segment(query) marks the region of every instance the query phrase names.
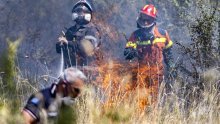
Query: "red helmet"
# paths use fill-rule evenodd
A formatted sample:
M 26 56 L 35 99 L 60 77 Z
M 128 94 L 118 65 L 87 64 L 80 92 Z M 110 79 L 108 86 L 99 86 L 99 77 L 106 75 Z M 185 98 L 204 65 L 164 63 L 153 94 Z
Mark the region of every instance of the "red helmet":
M 157 10 L 154 5 L 150 4 L 149 5 L 145 5 L 140 11 L 141 13 L 145 14 L 154 18 L 156 18 L 157 14 Z

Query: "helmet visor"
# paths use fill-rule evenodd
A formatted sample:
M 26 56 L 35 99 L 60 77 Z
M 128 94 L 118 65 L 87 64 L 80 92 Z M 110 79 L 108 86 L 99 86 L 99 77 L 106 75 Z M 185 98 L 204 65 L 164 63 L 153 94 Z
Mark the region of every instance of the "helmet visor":
M 155 21 L 156 19 L 143 13 L 140 13 L 140 14 L 138 18 L 138 22 L 140 25 L 147 26 L 152 25 Z

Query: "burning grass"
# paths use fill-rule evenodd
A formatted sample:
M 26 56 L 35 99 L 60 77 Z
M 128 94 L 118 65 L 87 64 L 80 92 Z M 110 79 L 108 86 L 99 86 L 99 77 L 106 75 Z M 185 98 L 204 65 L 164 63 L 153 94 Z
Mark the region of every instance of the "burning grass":
M 90 78 L 91 82 L 85 89 L 81 97 L 76 100 L 76 104 L 72 107 L 74 111 L 67 111 L 70 112 L 74 112 L 73 114 L 65 113 L 72 116 L 77 120 L 67 123 L 90 124 L 104 124 L 102 123 L 111 124 L 133 124 L 135 123 L 140 124 L 169 123 L 211 123 L 216 124 L 220 123 L 220 100 L 218 87 L 215 86 L 220 78 L 214 75 L 219 71 L 217 69 L 211 70 L 203 74 L 208 87 L 204 87 L 206 88 L 200 92 L 200 98 L 196 98 L 196 90 L 187 90 L 187 88 L 177 84 L 181 84 L 181 81 L 176 81 L 172 91 L 167 92 L 165 88 L 165 83 L 163 82 L 160 84 L 157 100 L 154 104 L 149 104 L 143 108 L 139 107 L 140 103 L 140 99 L 142 95 L 147 99 L 151 99 L 150 95 L 145 92 L 150 89 L 144 89 L 136 88 L 135 90 L 131 90 L 132 76 L 133 71 L 138 72 L 136 71 L 142 72 L 138 66 L 127 63 L 119 63 L 115 61 L 111 61 L 104 64 L 98 68 L 92 68 L 100 73 L 93 73 L 95 71 L 87 72 L 91 74 Z M 11 111 L 9 106 L 11 101 L 1 97 L 0 102 L 0 123 L 3 124 L 13 123 L 22 124 L 22 119 L 19 111 Z M 62 120 L 60 120 L 60 122 L 65 122 Z M 2 82 L 0 79 L 0 85 Z M 192 89 L 197 89 L 191 87 Z M 18 90 L 21 88 L 17 88 Z M 67 120 L 65 118 L 62 119 Z M 189 95 L 182 95 L 187 94 Z
M 198 103 L 191 103 L 190 107 L 185 108 L 185 100 L 181 99 L 174 93 L 167 96 L 167 98 L 162 100 L 164 101 L 162 105 L 154 106 L 148 106 L 144 112 L 137 109 L 136 108 L 137 99 L 130 97 L 123 101 L 119 103 L 116 99 L 115 102 L 111 107 L 106 107 L 96 94 L 92 93 L 90 87 L 82 97 L 76 104 L 78 113 L 78 122 L 82 124 L 82 122 L 91 124 L 96 123 L 100 124 L 105 123 L 112 123 L 116 124 L 123 123 L 130 124 L 137 123 L 141 124 L 164 123 L 211 123 L 215 124 L 219 123 L 219 107 L 218 98 L 220 96 L 216 93 L 203 92 L 204 99 Z
M 180 81 L 176 81 L 174 87 L 173 85 L 173 90 L 167 91 L 166 87 L 163 81 L 159 87 L 157 101 L 152 104 L 145 104 L 144 108 L 140 106 L 141 98 L 152 99 L 152 96 L 146 92 L 150 90 L 149 86 L 144 88 L 145 89 L 139 87 L 134 90 L 131 90 L 132 82 L 132 72 L 142 72 L 143 68 L 139 68 L 135 65 L 118 63 L 114 61 L 110 61 L 109 63 L 103 64 L 103 66 L 98 68 L 99 74 L 97 78 L 97 82 L 93 82 L 93 85 L 85 90 L 85 94 L 78 100 L 76 105 L 78 112 L 78 123 L 108 123 L 112 124 L 113 123 L 117 124 L 122 123 L 130 124 L 137 123 L 139 124 L 166 123 L 220 123 L 220 118 L 219 120 L 220 113 L 219 90 L 217 86 L 216 86 L 220 77 L 215 76 L 217 69 L 211 70 L 203 74 L 204 84 L 209 85 L 209 87 L 205 87 L 203 90 L 199 89 L 200 93 L 198 98 L 195 96 L 198 96 L 197 88 L 192 85 L 182 85 L 182 83 L 187 84 Z M 187 87 L 191 87 L 189 88 L 193 90 L 188 90 Z
M 91 86 L 86 92 L 86 93 L 81 100 L 77 101 L 77 107 L 79 111 L 78 122 L 80 123 L 83 121 L 90 124 L 94 123 L 98 123 L 100 124 L 104 123 L 117 124 L 123 123 L 127 124 L 131 124 L 135 123 L 142 124 L 166 123 L 208 123 L 217 124 L 220 122 L 219 118 L 220 114 L 219 112 L 220 108 L 219 99 L 219 94 L 217 91 L 213 92 L 204 91 L 202 94 L 203 99 L 198 101 L 196 99 L 191 103 L 187 103 L 186 98 L 180 98 L 176 93 L 172 93 L 168 94 L 160 92 L 161 96 L 157 105 L 147 106 L 144 111 L 137 109 L 138 96 L 131 95 L 124 100 L 118 100 L 115 98 L 113 103 L 109 107 L 104 103 L 100 99 L 95 92 L 91 92 Z M 90 102 L 94 100 L 96 102 Z

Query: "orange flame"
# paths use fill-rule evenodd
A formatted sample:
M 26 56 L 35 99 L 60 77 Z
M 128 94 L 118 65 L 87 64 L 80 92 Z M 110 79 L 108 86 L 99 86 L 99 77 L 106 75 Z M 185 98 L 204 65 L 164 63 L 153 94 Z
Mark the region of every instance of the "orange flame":
M 154 104 L 157 102 L 158 91 L 159 89 L 159 85 L 162 80 L 162 75 L 160 71 L 158 71 L 158 67 L 155 67 L 143 65 L 140 66 L 138 63 L 134 63 L 124 62 L 124 63 L 114 60 L 113 60 L 104 64 L 100 64 L 96 71 L 95 85 L 102 89 L 105 100 L 104 106 L 107 107 L 111 107 L 116 106 L 123 102 L 124 101 L 126 101 L 128 97 L 131 97 L 137 100 L 137 108 L 141 109 L 139 110 L 143 110 L 148 106 Z

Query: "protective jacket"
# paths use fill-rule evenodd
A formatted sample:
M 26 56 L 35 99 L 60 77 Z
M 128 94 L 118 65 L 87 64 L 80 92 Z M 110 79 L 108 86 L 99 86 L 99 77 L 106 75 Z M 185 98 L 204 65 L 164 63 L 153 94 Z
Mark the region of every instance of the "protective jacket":
M 86 40 L 90 41 L 94 49 L 94 50 L 99 47 L 100 43 L 99 33 L 97 28 L 91 23 L 89 23 L 89 24 L 81 26 L 77 25 L 77 24 L 71 27 L 66 31 L 65 36 L 68 41 L 68 44 L 64 44 L 62 45 L 59 43 L 56 44 L 56 49 L 57 53 L 61 53 L 61 47 L 63 50 L 64 56 L 64 60 L 65 68 L 77 65 L 84 66 L 82 65 L 87 65 L 92 61 L 94 60 L 94 56 L 90 57 L 92 56 L 88 57 L 85 53 L 85 51 L 82 47 L 81 44 L 82 40 Z
M 140 28 L 138 30 L 134 31 L 130 37 L 128 43 L 127 41 L 125 52 L 124 52 L 127 59 L 131 59 L 134 57 L 138 57 L 139 63 L 141 64 L 153 66 L 157 66 L 161 68 L 163 68 L 163 60 L 169 69 L 172 64 L 173 60 L 171 50 L 173 43 L 170 38 L 167 31 L 159 28 L 156 26 L 154 26 L 154 27 L 150 29 Z
M 58 110 L 61 104 L 60 103 L 62 102 L 58 102 L 56 99 L 56 94 L 55 92 L 51 92 L 52 90 L 51 88 L 47 88 L 40 91 L 35 94 L 31 95 L 31 96 L 28 100 L 26 105 L 25 106 L 23 110 L 27 112 L 35 119 L 36 123 L 42 123 L 46 121 L 46 120 L 50 118 L 51 119 L 57 117 L 58 113 Z
M 62 123 L 59 121 L 63 121 L 63 115 L 65 115 L 64 119 L 68 119 L 69 122 L 75 121 L 75 119 L 73 115 L 72 117 L 72 113 L 74 113 L 73 108 L 72 110 L 71 106 L 73 103 L 72 99 L 69 97 L 63 97 L 59 95 L 61 94 L 56 93 L 56 84 L 51 85 L 53 86 L 43 89 L 36 93 L 31 95 L 28 100 L 23 110 L 24 111 L 30 114 L 35 120 L 35 122 L 33 123 L 40 124 L 51 123 L 53 124 L 58 123 Z M 68 112 L 68 116 L 64 114 L 67 112 Z

